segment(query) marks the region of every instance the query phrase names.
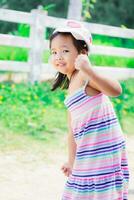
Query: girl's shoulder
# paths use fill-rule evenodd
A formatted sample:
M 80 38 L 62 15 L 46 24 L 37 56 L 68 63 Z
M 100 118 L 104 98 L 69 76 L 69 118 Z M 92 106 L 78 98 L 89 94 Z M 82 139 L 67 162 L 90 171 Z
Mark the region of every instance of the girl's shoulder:
M 89 78 L 83 74 L 81 73 L 83 72 L 79 71 L 75 73 L 75 75 L 72 80 L 69 86 L 68 91 L 68 95 L 66 96 L 71 96 L 76 93 L 76 92 L 82 90 L 80 89 L 84 90 L 85 94 L 89 95 L 87 96 L 92 96 L 96 95 L 100 93 L 100 91 L 93 87 L 92 88 L 91 80 L 89 80 Z
M 83 74 L 80 70 L 77 75 L 79 80 L 81 81 L 82 85 L 83 86 L 84 86 L 85 93 L 90 96 L 98 95 L 100 93 L 102 92 L 96 87 L 97 86 L 93 84 L 92 80 L 90 80 L 88 76 L 87 77 L 84 73 Z
M 75 91 L 82 87 L 83 87 L 83 86 L 85 82 L 84 78 L 81 73 L 81 72 L 77 70 L 72 78 L 70 83 L 69 86 L 68 90 L 68 94 L 71 94 Z

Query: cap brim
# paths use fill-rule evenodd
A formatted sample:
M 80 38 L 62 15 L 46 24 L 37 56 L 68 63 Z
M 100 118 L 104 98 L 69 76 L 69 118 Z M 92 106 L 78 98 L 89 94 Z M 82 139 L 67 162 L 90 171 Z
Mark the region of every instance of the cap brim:
M 88 49 L 89 51 L 90 49 L 90 45 L 92 44 L 88 44 L 89 42 L 88 43 L 87 39 L 86 39 L 82 36 L 83 35 L 78 33 L 78 29 L 77 28 L 77 33 L 74 29 L 68 28 L 57 28 L 53 33 L 59 32 L 63 32 L 64 34 L 64 32 L 69 33 L 71 33 L 76 40 L 81 40 L 85 41 L 85 42 L 87 45 Z M 81 30 L 80 31 L 81 33 Z

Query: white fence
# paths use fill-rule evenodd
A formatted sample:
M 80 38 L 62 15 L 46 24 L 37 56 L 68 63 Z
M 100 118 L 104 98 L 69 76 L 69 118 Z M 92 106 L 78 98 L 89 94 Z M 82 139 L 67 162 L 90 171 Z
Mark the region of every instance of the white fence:
M 30 26 L 30 37 L 26 38 L 12 35 L 0 34 L 0 45 L 3 45 L 19 47 L 24 47 L 29 49 L 28 62 L 6 61 L 0 61 L 0 70 L 14 72 L 24 72 L 28 74 L 29 80 L 33 82 L 33 81 L 40 80 L 44 78 L 50 78 L 54 76 L 55 72 L 52 67 L 48 64 L 43 64 L 42 59 L 43 54 L 44 50 L 48 49 L 48 41 L 44 39 L 44 32 L 46 27 L 55 28 L 62 24 L 66 19 L 48 16 L 46 12 L 40 9 L 33 10 L 29 13 L 11 10 L 5 9 L 0 9 L 0 20 L 11 22 L 27 24 L 31 25 Z M 88 29 L 89 29 L 91 33 L 117 37 L 121 38 L 125 38 L 134 39 L 134 30 L 125 28 L 120 28 L 116 27 L 90 23 L 83 22 Z M 116 47 L 93 45 L 91 51 L 92 54 L 96 54 L 116 56 L 127 57 L 134 58 L 134 49 L 121 48 Z M 125 79 L 129 77 L 134 77 L 134 69 L 123 68 L 105 67 L 98 67 L 94 66 L 97 70 L 101 70 L 111 76 L 114 75 L 115 78 L 120 79 Z

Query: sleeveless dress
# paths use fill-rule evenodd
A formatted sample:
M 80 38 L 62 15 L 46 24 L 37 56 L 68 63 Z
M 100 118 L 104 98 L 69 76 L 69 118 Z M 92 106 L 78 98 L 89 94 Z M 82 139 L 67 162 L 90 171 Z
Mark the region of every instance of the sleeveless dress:
M 62 200 L 128 200 L 128 183 L 129 177 L 128 166 L 125 148 L 125 142 L 123 134 L 117 118 L 113 108 L 112 104 L 107 96 L 102 93 L 100 93 L 94 96 L 88 96 L 85 90 L 87 83 L 83 87 L 75 91 L 73 94 L 66 97 L 64 102 L 71 114 L 71 124 L 74 136 L 75 141 L 77 146 L 75 159 L 71 175 L 68 177 L 63 194 Z

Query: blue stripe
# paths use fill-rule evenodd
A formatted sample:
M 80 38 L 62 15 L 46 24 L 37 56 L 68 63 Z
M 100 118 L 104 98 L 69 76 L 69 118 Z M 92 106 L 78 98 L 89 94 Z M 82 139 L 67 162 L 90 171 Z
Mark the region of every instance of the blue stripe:
M 112 123 L 109 127 L 105 127 L 107 126 L 101 128 L 98 130 L 96 130 L 96 129 L 92 131 L 92 130 L 85 132 L 83 133 L 85 134 L 81 134 L 81 136 L 86 135 L 88 135 L 93 134 L 95 137 L 94 133 L 97 133 L 98 135 L 101 134 L 106 134 L 107 132 L 107 136 L 108 135 L 107 131 L 108 132 L 114 128 L 115 128 L 116 124 L 118 127 L 118 124 Z M 75 137 L 75 134 L 74 135 Z M 79 136 L 79 135 L 78 134 L 78 136 Z M 76 138 L 77 138 L 77 137 L 76 136 Z
M 74 104 L 78 102 L 84 98 L 87 97 L 83 94 L 79 95 L 76 99 L 73 99 L 75 100 L 67 104 L 68 106 L 69 107 L 70 107 Z
M 97 151 L 92 153 L 91 151 L 91 153 L 87 153 L 78 155 L 76 155 L 78 160 L 79 159 L 80 159 L 86 156 L 90 156 L 88 157 L 95 155 L 96 156 L 101 154 L 105 154 L 106 156 L 106 153 L 111 153 L 109 152 L 113 153 L 113 152 L 122 148 L 122 145 L 118 145 L 118 146 L 110 149 L 110 148 L 107 150 L 99 150 L 97 153 Z
M 124 144 L 124 141 L 123 141 L 119 143 L 114 145 L 108 146 L 101 148 L 89 150 L 76 152 L 78 153 L 76 154 L 79 155 L 83 153 L 87 153 L 101 150 L 108 149 L 119 146 L 119 145 Z
M 86 127 L 85 127 L 84 131 L 87 132 L 85 131 L 93 130 L 97 128 L 97 129 L 100 128 L 107 126 L 109 126 L 109 125 L 117 122 L 117 118 L 112 118 L 114 119 L 107 120 L 106 122 L 102 122 L 97 124 L 90 125 Z M 112 122 L 114 123 L 109 123 Z
M 115 179 L 117 180 L 109 181 L 104 183 L 88 185 L 87 184 L 83 185 L 80 185 L 75 183 L 67 182 L 67 186 L 72 188 L 79 189 L 85 191 L 83 190 L 88 190 L 88 191 L 92 189 L 95 189 L 100 190 L 108 188 L 114 185 L 121 186 L 122 186 L 123 182 L 123 180 L 121 179 Z
M 101 128 L 106 127 L 113 124 L 117 122 L 117 118 L 112 118 L 114 119 L 110 119 L 106 121 L 95 124 L 91 124 L 86 127 L 83 126 L 83 130 L 82 130 L 79 132 L 74 134 L 76 138 L 78 134 L 79 137 L 83 135 L 83 133 L 85 133 L 91 130 L 96 130 L 97 127 L 97 129 Z M 108 122 L 112 122 L 113 123 L 108 123 Z M 100 125 L 102 126 L 99 126 Z
M 71 174 L 75 177 L 87 177 L 87 178 L 95 176 L 108 175 L 113 174 L 121 171 L 119 170 L 115 171 L 113 171 L 106 173 L 100 173 L 87 175 L 81 175 Z

